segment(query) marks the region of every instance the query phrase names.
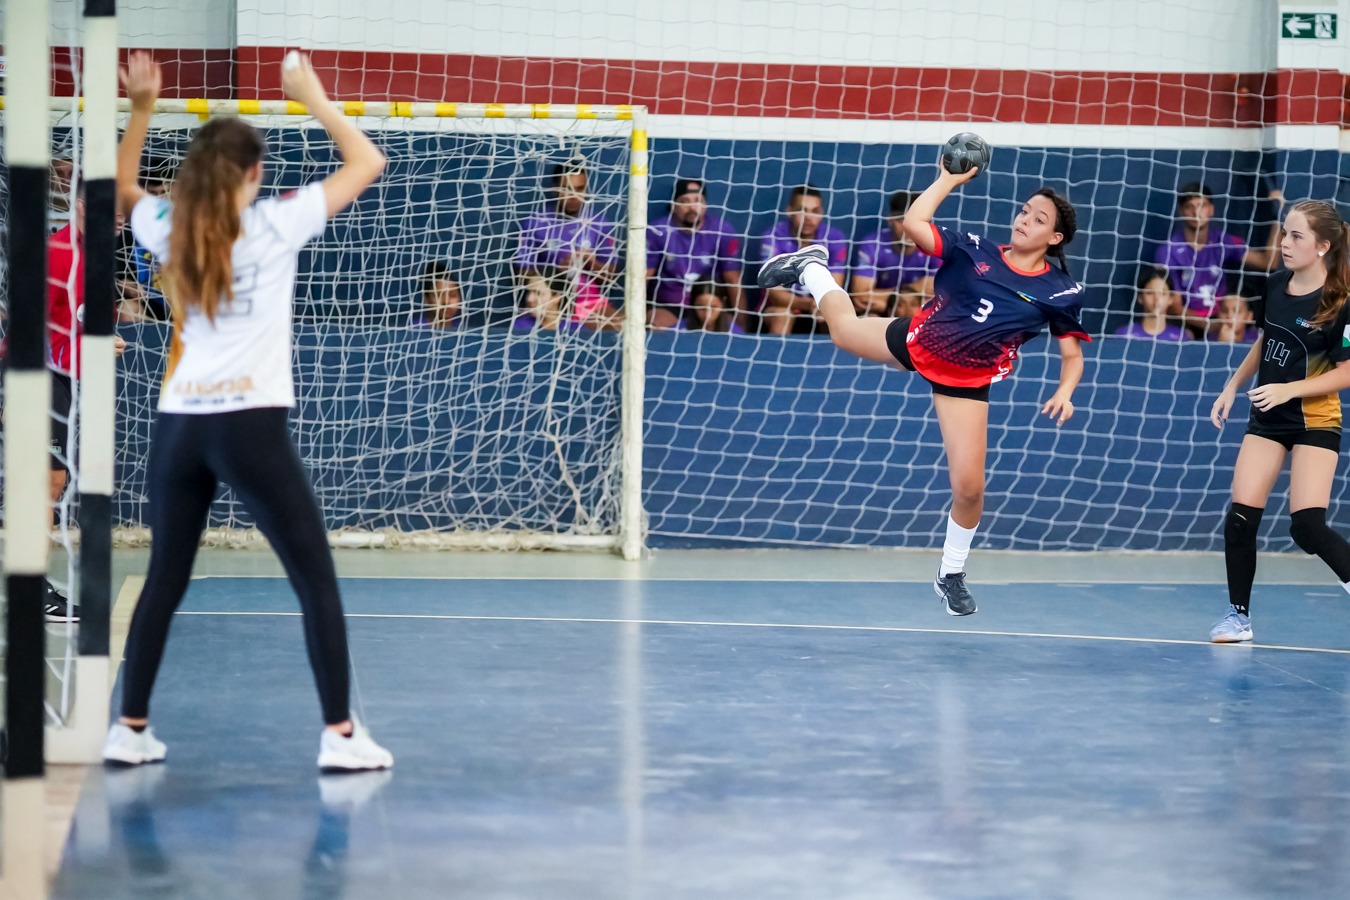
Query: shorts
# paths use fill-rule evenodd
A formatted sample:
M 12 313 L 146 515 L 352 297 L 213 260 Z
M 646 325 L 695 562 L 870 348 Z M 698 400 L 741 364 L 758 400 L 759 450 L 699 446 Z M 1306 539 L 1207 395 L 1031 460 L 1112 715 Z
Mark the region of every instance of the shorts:
M 50 471 L 68 471 L 69 449 L 68 447 L 69 427 L 73 394 L 70 376 L 51 371 L 50 444 Z
M 1255 422 L 1249 422 L 1247 433 L 1279 443 L 1289 452 L 1297 445 L 1318 447 L 1330 450 L 1335 453 L 1340 453 L 1341 435 L 1339 430 L 1334 431 L 1326 429 L 1278 432 L 1267 429 Z
M 908 332 L 911 321 L 910 316 L 891 320 L 886 330 L 886 344 L 891 353 L 902 366 L 912 371 L 917 371 L 912 361 L 907 342 Z M 964 387 L 945 385 L 927 378 L 919 373 L 931 386 L 934 394 L 958 398 L 989 402 L 990 388 L 988 384 L 978 387 Z

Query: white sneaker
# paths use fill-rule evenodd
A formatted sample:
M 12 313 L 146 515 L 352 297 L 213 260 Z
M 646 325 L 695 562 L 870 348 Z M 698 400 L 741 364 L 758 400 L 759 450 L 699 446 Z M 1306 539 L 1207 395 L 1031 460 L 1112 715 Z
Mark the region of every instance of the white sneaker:
M 119 722 L 115 722 L 110 728 L 103 752 L 103 762 L 115 765 L 133 766 L 164 761 L 168 750 L 165 744 L 156 739 L 148 726 L 140 733 Z
M 320 752 L 317 760 L 319 768 L 324 772 L 358 771 L 390 768 L 393 764 L 393 758 L 391 753 L 373 741 L 368 732 L 359 722 L 353 720 L 353 734 L 349 737 L 345 737 L 326 727 L 321 736 Z

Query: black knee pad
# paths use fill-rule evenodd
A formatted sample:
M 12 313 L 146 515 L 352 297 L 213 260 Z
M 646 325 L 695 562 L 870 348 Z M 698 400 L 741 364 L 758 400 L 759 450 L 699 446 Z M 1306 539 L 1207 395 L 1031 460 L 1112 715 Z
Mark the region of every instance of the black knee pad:
M 1326 508 L 1308 508 L 1292 513 L 1289 533 L 1299 548 L 1309 555 L 1319 555 L 1330 546 L 1334 546 L 1343 540 L 1326 525 Z
M 1230 507 L 1224 523 L 1224 538 L 1226 546 L 1237 548 L 1255 548 L 1260 524 L 1265 509 L 1234 503 Z

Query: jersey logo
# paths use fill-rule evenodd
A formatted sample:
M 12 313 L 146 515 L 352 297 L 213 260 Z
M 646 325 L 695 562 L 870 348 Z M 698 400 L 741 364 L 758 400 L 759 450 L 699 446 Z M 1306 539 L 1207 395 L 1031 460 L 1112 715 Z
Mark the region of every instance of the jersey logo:
M 1081 283 L 1076 283 L 1072 288 L 1061 291 L 1050 296 L 1049 300 L 1053 300 L 1059 297 L 1077 293 L 1081 291 L 1083 287 Z
M 1016 291 L 1017 295 L 1022 299 L 1030 303 L 1037 303 L 1036 298 L 1029 295 L 1020 291 Z
M 1295 321 L 1297 325 L 1310 329 L 1315 327 L 1312 322 L 1302 317 L 1297 317 Z
M 983 261 L 976 264 L 975 269 L 977 273 L 982 276 L 990 270 L 990 265 L 986 262 Z
M 974 246 L 978 249 L 980 244 L 980 237 L 973 233 L 968 232 L 967 235 L 968 239 L 972 242 Z

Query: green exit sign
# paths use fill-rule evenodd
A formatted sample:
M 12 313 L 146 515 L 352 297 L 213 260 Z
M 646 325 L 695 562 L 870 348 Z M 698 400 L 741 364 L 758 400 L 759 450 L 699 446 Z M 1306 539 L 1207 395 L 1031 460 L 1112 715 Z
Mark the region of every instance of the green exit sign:
M 1337 23 L 1338 15 L 1334 13 L 1308 12 L 1303 13 L 1285 12 L 1281 14 L 1281 23 L 1280 38 L 1334 40 L 1337 36 Z

